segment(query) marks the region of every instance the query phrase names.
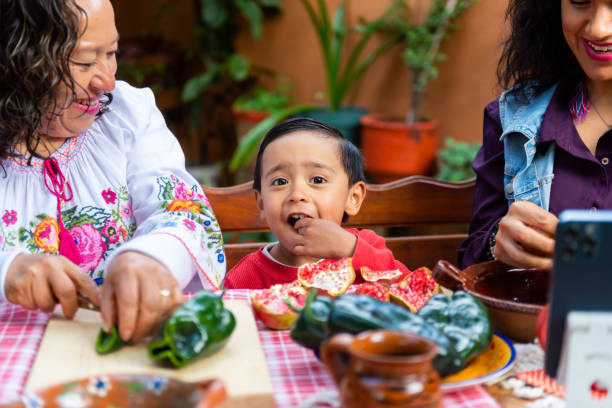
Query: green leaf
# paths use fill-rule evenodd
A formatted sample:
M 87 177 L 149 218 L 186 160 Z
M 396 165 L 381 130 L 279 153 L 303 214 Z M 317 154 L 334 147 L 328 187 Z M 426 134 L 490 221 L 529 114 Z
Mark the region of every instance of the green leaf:
M 201 18 L 204 23 L 214 29 L 221 27 L 226 21 L 228 17 L 229 10 L 228 9 L 227 0 L 201 0 Z
M 30 232 L 23 227 L 20 227 L 18 230 L 18 234 L 19 242 L 24 242 L 31 236 Z
M 250 22 L 251 30 L 252 35 L 257 38 L 261 37 L 262 29 L 262 12 L 259 6 L 255 0 L 234 0 L 235 4 L 240 11 L 243 17 L 244 17 Z
M 245 80 L 248 76 L 250 71 L 250 62 L 247 58 L 243 56 L 238 54 L 234 54 L 228 59 L 227 63 L 227 67 L 231 77 L 237 81 L 241 81 Z
M 181 102 L 190 102 L 196 99 L 203 91 L 209 87 L 215 78 L 218 73 L 214 71 L 210 71 L 194 77 L 187 81 L 183 89 L 181 96 Z
M 281 0 L 259 0 L 260 4 L 265 7 L 269 7 L 273 8 L 282 9 L 282 4 Z
M 318 109 L 318 107 L 313 105 L 298 105 L 272 112 L 269 117 L 260 122 L 244 135 L 231 159 L 229 166 L 230 171 L 234 172 L 239 166 L 247 164 L 251 159 L 261 140 L 268 130 L 283 119 L 302 111 L 309 110 Z

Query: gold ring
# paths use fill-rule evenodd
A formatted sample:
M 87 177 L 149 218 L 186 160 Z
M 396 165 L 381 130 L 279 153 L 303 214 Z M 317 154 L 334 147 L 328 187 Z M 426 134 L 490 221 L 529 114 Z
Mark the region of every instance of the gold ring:
M 161 291 L 159 292 L 161 296 L 166 297 L 170 297 L 171 292 L 169 291 L 171 290 L 165 289 L 161 289 L 163 290 L 159 290 Z

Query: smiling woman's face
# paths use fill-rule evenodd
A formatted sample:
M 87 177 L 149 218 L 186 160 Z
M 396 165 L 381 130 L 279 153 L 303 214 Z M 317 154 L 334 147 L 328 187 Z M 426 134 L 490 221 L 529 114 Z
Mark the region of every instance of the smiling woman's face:
M 63 85 L 57 91 L 57 111 L 51 120 L 45 123 L 41 132 L 43 137 L 48 141 L 59 140 L 74 136 L 88 129 L 92 124 L 100 108 L 100 99 L 104 94 L 112 91 L 115 86 L 115 75 L 117 68 L 116 56 L 118 45 L 118 33 L 115 25 L 113 8 L 109 0 L 78 0 L 77 4 L 87 13 L 87 19 L 83 18 L 81 22 L 81 34 L 70 60 L 70 72 L 75 82 L 75 95 Z
M 561 0 L 561 6 L 562 26 L 565 39 L 587 77 L 593 81 L 607 81 L 612 80 L 612 0 Z

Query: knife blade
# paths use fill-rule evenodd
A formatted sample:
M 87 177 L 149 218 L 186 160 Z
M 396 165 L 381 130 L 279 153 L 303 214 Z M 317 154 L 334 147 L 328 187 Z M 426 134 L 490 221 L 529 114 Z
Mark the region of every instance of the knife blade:
M 100 307 L 94 304 L 86 297 L 81 295 L 77 295 L 77 304 L 79 308 L 81 308 L 99 312 L 100 311 Z

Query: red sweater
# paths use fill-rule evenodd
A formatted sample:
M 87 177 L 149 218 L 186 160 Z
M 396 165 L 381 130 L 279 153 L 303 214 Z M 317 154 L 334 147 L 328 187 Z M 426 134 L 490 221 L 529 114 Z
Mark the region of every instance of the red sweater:
M 294 282 L 297 278 L 297 267 L 285 266 L 268 257 L 263 251 L 263 247 L 257 251 L 246 256 L 227 273 L 225 280 L 225 287 L 229 289 L 238 289 L 242 288 L 253 289 L 265 289 L 275 284 Z M 347 231 L 357 236 L 357 244 L 352 259 L 352 263 L 356 272 L 360 271 L 362 266 L 366 266 L 373 270 L 388 270 L 399 269 L 404 273 L 409 271 L 401 262 L 394 259 L 392 252 L 386 247 L 385 239 L 377 235 L 374 231 L 366 229 L 361 230 L 353 229 L 347 229 Z M 362 281 L 361 275 L 357 273 L 356 282 Z

